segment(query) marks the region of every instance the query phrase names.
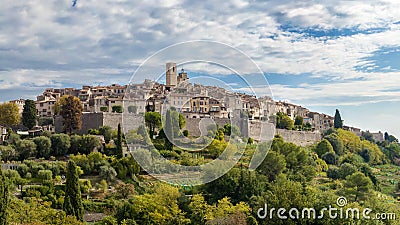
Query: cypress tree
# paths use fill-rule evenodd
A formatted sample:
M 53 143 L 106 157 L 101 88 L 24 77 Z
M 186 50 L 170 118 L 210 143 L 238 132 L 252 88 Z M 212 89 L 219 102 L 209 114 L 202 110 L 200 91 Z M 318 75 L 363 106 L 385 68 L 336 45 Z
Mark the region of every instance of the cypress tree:
M 81 198 L 81 193 L 79 183 L 79 178 L 77 168 L 75 163 L 71 160 L 68 163 L 66 180 L 65 195 L 64 203 L 63 208 L 67 215 L 71 215 L 76 217 L 78 220 L 83 221 L 83 218 L 84 210 Z
M 334 127 L 335 129 L 342 128 L 343 128 L 343 124 L 340 113 L 338 109 L 337 108 L 335 113 L 334 120 Z
M 22 121 L 23 125 L 29 129 L 31 129 L 36 125 L 37 113 L 36 105 L 34 101 L 29 99 L 25 101 L 25 103 L 22 114 Z
M 118 127 L 117 134 L 116 147 L 117 155 L 120 159 L 121 158 L 123 157 L 122 140 L 122 132 L 121 125 L 119 122 Z
M 387 141 L 389 141 L 389 135 L 386 131 L 384 134 L 384 139 Z
M 8 183 L 5 176 L 3 174 L 1 168 L 0 169 L 0 225 L 7 225 L 8 223 L 8 216 L 7 209 L 9 202 L 9 194 Z
M 166 137 L 165 138 L 165 142 L 164 146 L 166 150 L 173 150 L 173 145 L 170 139 L 173 139 L 173 135 L 174 135 L 173 131 L 173 127 L 171 115 L 171 111 L 169 110 L 167 110 L 166 115 L 166 120 L 165 125 L 163 129 L 164 132 Z

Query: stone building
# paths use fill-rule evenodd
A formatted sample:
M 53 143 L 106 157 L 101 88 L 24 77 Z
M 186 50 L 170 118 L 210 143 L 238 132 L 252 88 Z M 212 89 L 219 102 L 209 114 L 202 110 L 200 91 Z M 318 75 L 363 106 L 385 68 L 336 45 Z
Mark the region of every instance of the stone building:
M 13 103 L 15 103 L 18 107 L 19 114 L 22 115 L 23 109 L 25 104 L 25 100 L 23 99 L 20 99 L 16 100 L 12 100 L 8 102 Z
M 358 136 L 361 136 L 362 134 L 361 129 L 359 128 L 357 128 L 349 126 L 343 126 L 343 129 L 346 130 L 350 131 L 354 133 Z
M 385 140 L 384 138 L 384 134 L 380 131 L 379 132 L 373 133 L 371 133 L 371 134 L 373 138 L 376 142 L 381 142 Z
M 177 84 L 181 84 L 180 83 L 188 81 L 188 77 L 186 72 L 185 72 L 183 68 L 182 68 L 180 73 L 178 75 L 177 80 Z
M 5 141 L 8 135 L 6 127 L 0 126 L 0 146 L 1 144 L 2 146 Z
M 39 118 L 40 117 L 53 117 L 54 115 L 54 106 L 57 101 L 62 97 L 61 93 L 56 90 L 52 88 L 49 88 L 44 91 L 42 95 L 38 96 L 37 95 L 36 106 Z
M 167 90 L 171 90 L 173 88 L 177 85 L 177 70 L 176 63 L 170 62 L 166 64 L 166 88 Z

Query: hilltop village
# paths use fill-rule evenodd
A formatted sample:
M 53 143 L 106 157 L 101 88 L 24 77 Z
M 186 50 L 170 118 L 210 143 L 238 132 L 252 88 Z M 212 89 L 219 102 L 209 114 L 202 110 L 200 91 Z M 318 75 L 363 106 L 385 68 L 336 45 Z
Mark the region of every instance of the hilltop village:
M 55 105 L 65 95 L 77 96 L 82 103 L 84 119 L 80 133 L 84 133 L 91 129 L 97 129 L 101 126 L 110 126 L 115 129 L 121 120 L 122 114 L 142 114 L 149 111 L 161 112 L 164 104 L 175 108 L 188 119 L 199 119 L 203 118 L 222 119 L 228 119 L 233 117 L 240 111 L 246 113 L 250 121 L 274 121 L 278 113 L 285 114 L 293 121 L 298 117 L 302 117 L 302 128 L 294 127 L 291 133 L 286 135 L 282 131 L 283 137 L 293 135 L 301 131 L 311 134 L 311 143 L 319 140 L 318 136 L 333 126 L 334 117 L 321 113 L 311 111 L 305 107 L 282 101 L 275 101 L 267 96 L 257 98 L 252 95 L 241 93 L 232 92 L 220 87 L 190 83 L 188 74 L 183 68 L 178 71 L 176 63 L 166 63 L 165 78 L 165 84 L 146 79 L 143 83 L 126 85 L 113 84 L 108 86 L 84 86 L 80 89 L 74 88 L 48 88 L 35 99 L 38 118 L 38 123 L 34 130 L 29 132 L 48 131 L 55 133 L 63 132 L 61 118 L 56 114 Z M 375 141 L 384 141 L 383 132 L 371 133 Z M 361 129 L 353 127 L 345 126 L 343 128 L 361 136 Z M 24 99 L 9 101 L 17 104 L 21 113 L 24 106 Z
M 0 197 L 0 202 L 6 202 L 10 221 L 19 221 L 23 224 L 39 221 L 45 224 L 265 224 L 257 212 L 267 205 L 277 206 L 292 202 L 300 204 L 307 200 L 310 207 L 317 208 L 346 196 L 354 207 L 364 207 L 381 202 L 376 210 L 383 212 L 398 213 L 398 203 L 400 199 L 399 169 L 400 161 L 400 147 L 396 138 L 388 134 L 364 132 L 356 128 L 344 126 L 338 109 L 334 117 L 311 111 L 304 107 L 263 97 L 257 98 L 249 94 L 230 92 L 223 88 L 190 83 L 189 74 L 183 69 L 177 70 L 176 63 L 166 63 L 165 84 L 151 80 L 123 86 L 115 84 L 108 86 L 84 86 L 80 89 L 71 88 L 47 89 L 35 100 L 18 100 L 0 104 L 0 123 L 9 125 L 1 128 L 0 151 L 1 168 L 0 173 L 0 190 L 6 190 Z M 199 186 L 193 178 L 199 172 L 191 171 L 193 167 L 211 164 L 225 158 L 236 160 L 232 168 L 219 178 L 214 176 L 222 167 L 206 169 L 200 179 L 216 178 Z M 268 148 L 268 157 L 264 157 L 256 169 L 248 170 L 259 154 L 257 150 Z M 178 170 L 171 170 L 162 160 L 185 166 Z M 141 159 L 153 166 L 146 168 Z M 201 124 L 212 119 L 215 124 Z M 267 123 L 268 129 L 260 129 Z M 160 181 L 161 176 L 169 180 Z M 330 220 L 322 224 L 332 224 Z

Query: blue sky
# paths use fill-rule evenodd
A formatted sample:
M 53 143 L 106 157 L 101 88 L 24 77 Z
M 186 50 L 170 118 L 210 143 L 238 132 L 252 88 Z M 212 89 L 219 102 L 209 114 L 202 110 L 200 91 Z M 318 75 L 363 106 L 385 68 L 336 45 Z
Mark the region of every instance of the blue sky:
M 264 73 L 270 85 L 275 100 L 285 100 L 332 115 L 337 107 L 341 112 L 346 124 L 374 131 L 387 131 L 399 137 L 400 85 L 400 2 L 387 0 L 360 1 L 295 1 L 281 0 L 272 1 L 242 0 L 224 1 L 154 0 L 144 1 L 112 0 L 98 1 L 92 0 L 78 1 L 76 6 L 72 8 L 72 1 L 67 0 L 21 1 L 4 0 L 0 9 L 0 101 L 22 98 L 33 98 L 47 87 L 79 87 L 83 85 L 92 85 L 118 83 L 127 83 L 135 69 L 147 58 L 159 50 L 172 44 L 193 40 L 207 40 L 223 42 L 244 52 L 254 60 Z M 185 67 L 193 76 L 208 73 L 239 90 L 247 90 L 234 75 L 216 70 L 203 71 L 196 67 Z M 164 67 L 164 61 L 155 66 Z M 199 54 L 208 54 L 199 50 Z M 231 56 L 223 55 L 227 60 Z

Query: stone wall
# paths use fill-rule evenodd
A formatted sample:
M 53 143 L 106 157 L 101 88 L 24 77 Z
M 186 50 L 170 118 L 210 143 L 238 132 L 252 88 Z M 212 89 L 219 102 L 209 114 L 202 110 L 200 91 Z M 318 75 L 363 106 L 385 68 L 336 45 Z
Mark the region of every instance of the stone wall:
M 81 134 L 85 134 L 87 133 L 89 129 L 96 129 L 103 125 L 103 113 L 102 112 L 98 113 L 83 113 L 82 118 L 81 116 L 82 124 L 81 128 L 77 133 Z M 54 119 L 55 131 L 56 133 L 60 133 L 64 131 L 63 127 L 62 118 L 61 116 L 56 116 L 55 121 Z
M 307 131 L 298 131 L 282 129 L 275 129 L 275 125 L 271 123 L 258 121 L 259 120 L 249 120 L 249 136 L 256 140 L 271 140 L 275 134 L 279 134 L 285 141 L 295 143 L 296 145 L 303 146 L 311 145 L 318 142 L 322 139 L 321 133 L 318 131 L 313 132 Z
M 113 129 L 117 129 L 119 124 L 123 125 L 123 119 L 126 122 L 127 126 L 125 129 L 128 130 L 137 128 L 139 125 L 144 123 L 144 119 L 142 115 L 128 114 L 129 113 L 124 114 L 124 119 L 122 118 L 123 114 L 119 113 L 106 113 L 101 112 L 97 113 L 84 113 L 82 116 L 82 128 L 76 133 L 82 134 L 86 134 L 89 129 L 97 129 L 102 126 L 109 126 L 113 128 Z M 63 132 L 62 117 L 57 116 L 55 120 L 55 133 L 59 133 Z
M 216 118 L 212 119 L 208 118 L 186 118 L 186 125 L 183 129 L 189 131 L 190 136 L 201 136 L 207 134 L 207 126 L 214 123 L 221 127 L 222 127 L 226 124 L 234 123 L 233 124 L 239 127 L 243 136 L 247 137 L 248 136 L 256 140 L 270 140 L 274 135 L 274 131 L 273 124 L 266 123 L 263 127 L 261 121 L 250 120 L 250 121 L 237 119 L 239 120 L 223 118 Z M 86 134 L 89 129 L 97 129 L 102 126 L 109 126 L 116 130 L 119 123 L 123 125 L 125 121 L 125 131 L 135 129 L 141 124 L 144 124 L 144 120 L 143 115 L 132 114 L 124 113 L 123 115 L 120 113 L 105 113 L 102 112 L 98 113 L 84 113 L 82 117 L 82 127 L 78 134 Z M 281 135 L 285 141 L 294 143 L 301 146 L 310 145 L 319 142 L 321 139 L 321 133 L 317 131 L 316 132 L 298 131 L 280 129 L 276 129 L 275 133 Z M 55 128 L 57 133 L 63 132 L 62 121 L 62 117 L 56 117 L 55 122 Z
M 80 132 L 79 130 L 79 134 L 85 134 L 87 133 L 89 129 L 97 129 L 101 126 L 103 126 L 103 113 L 84 113 L 82 116 L 82 126 Z
M 276 129 L 276 134 L 278 134 L 287 142 L 291 142 L 297 145 L 301 146 L 305 146 L 314 144 L 322 140 L 322 136 L 320 132 L 318 131 L 313 132 L 307 131 L 299 131 L 280 129 Z
M 230 120 L 226 118 L 217 118 L 213 119 L 207 118 L 186 118 L 186 126 L 182 129 L 184 130 L 188 130 L 190 135 L 193 136 L 199 136 L 204 135 L 208 134 L 206 130 L 208 125 L 213 124 L 213 120 L 218 126 L 223 127 L 225 124 L 230 123 Z
M 376 142 L 381 142 L 385 140 L 384 138 L 384 134 L 380 131 L 376 133 L 371 133 L 373 138 Z

